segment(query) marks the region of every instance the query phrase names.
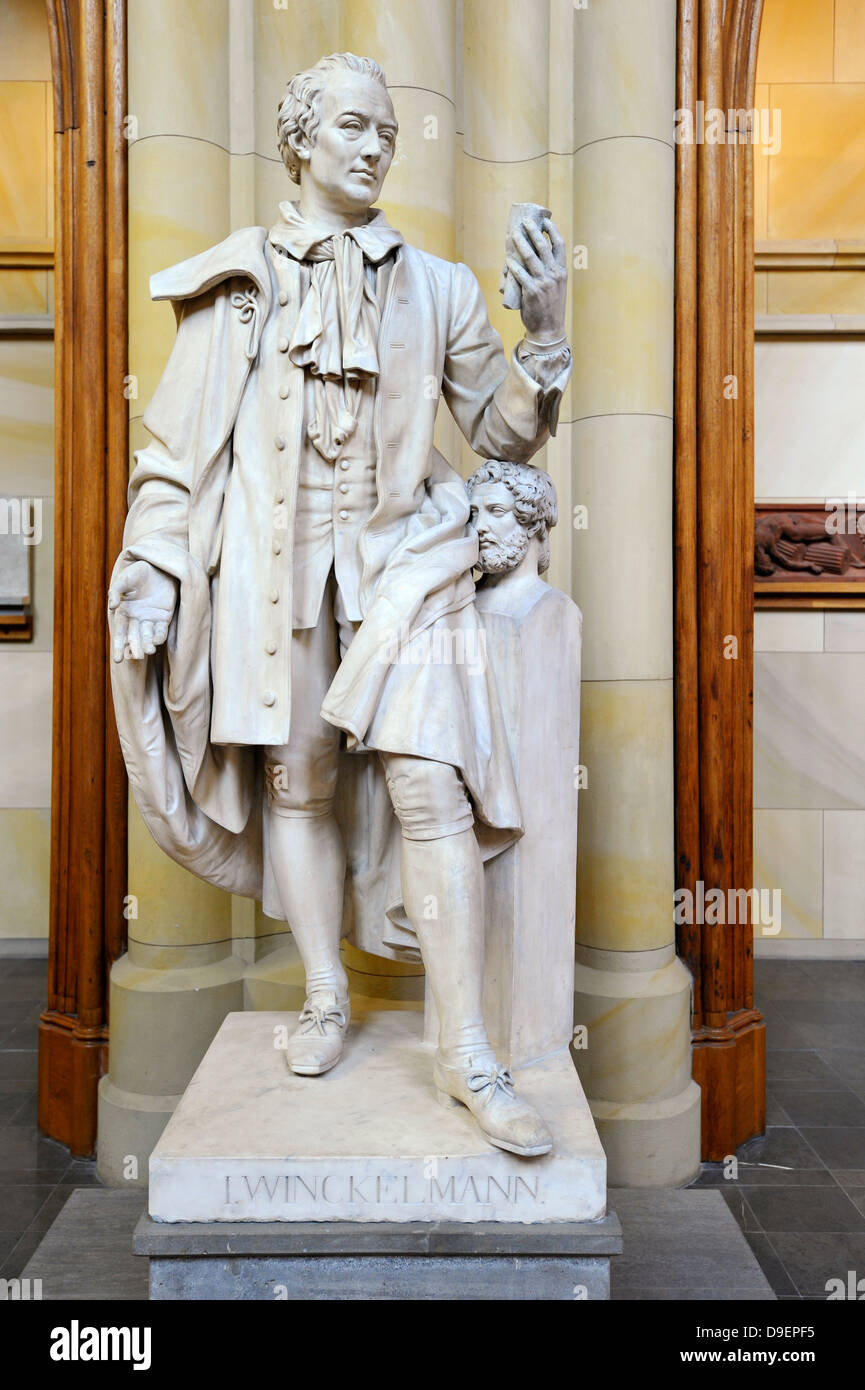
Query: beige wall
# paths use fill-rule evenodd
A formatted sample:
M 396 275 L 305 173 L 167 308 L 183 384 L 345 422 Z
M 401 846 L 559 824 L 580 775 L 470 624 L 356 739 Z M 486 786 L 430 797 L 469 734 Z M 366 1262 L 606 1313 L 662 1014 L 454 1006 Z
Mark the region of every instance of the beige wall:
M 851 491 L 865 496 L 865 172 L 865 0 L 766 0 L 758 60 L 756 104 L 781 113 L 781 149 L 773 156 L 755 155 L 757 251 L 765 267 L 756 274 L 757 345 L 756 352 L 755 488 L 759 500 L 816 501 Z M 757 886 L 782 890 L 781 934 L 757 937 L 760 954 L 865 954 L 865 611 L 758 611 L 755 624 L 755 873 Z M 807 254 L 813 261 L 808 269 L 779 268 L 784 257 Z
M 53 250 L 53 125 L 50 57 L 44 0 L 4 0 L 0 10 L 0 497 L 24 496 L 41 502 L 42 535 L 31 554 L 34 616 L 34 639 L 28 644 L 0 643 L 0 949 L 12 939 L 47 938 L 48 924 L 53 576 L 53 343 L 50 336 L 22 333 L 20 320 L 47 318 L 53 311 L 53 273 L 49 268 L 21 269 L 7 263 L 21 252 Z M 10 320 L 19 321 L 11 332 Z

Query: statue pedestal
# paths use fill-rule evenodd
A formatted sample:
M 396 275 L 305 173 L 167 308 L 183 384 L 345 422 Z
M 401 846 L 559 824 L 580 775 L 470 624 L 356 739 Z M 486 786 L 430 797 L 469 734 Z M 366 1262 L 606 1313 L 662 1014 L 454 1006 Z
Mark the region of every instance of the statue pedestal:
M 489 1297 L 490 1284 L 479 1265 L 492 1260 L 488 1274 L 508 1297 L 573 1297 L 575 1284 L 585 1286 L 588 1297 L 607 1297 L 609 1256 L 618 1249 L 616 1218 L 605 1218 L 606 1164 L 591 1115 L 567 1049 L 518 1071 L 519 1089 L 546 1117 L 557 1140 L 552 1154 L 524 1160 L 485 1143 L 468 1111 L 438 1106 L 432 1080 L 432 1054 L 422 1039 L 422 1019 L 417 1012 L 370 1013 L 350 1027 L 343 1059 L 335 1070 L 318 1078 L 298 1078 L 287 1069 L 277 1030 L 295 1027 L 296 1016 L 266 1011 L 228 1015 L 150 1158 L 150 1208 L 136 1239 L 136 1250 L 150 1257 L 153 1298 L 391 1297 Z M 537 1287 L 518 1263 L 525 1257 L 539 1260 Z M 275 1294 L 274 1284 L 295 1288 L 295 1293 Z

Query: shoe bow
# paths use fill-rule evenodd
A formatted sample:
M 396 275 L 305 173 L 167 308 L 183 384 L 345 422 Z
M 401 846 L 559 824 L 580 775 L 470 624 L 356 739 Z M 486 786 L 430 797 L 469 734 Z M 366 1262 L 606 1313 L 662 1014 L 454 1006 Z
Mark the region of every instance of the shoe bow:
M 490 1070 L 473 1072 L 466 1077 L 467 1088 L 474 1093 L 480 1093 L 488 1088 L 488 1093 L 482 1098 L 486 1104 L 490 1103 L 499 1088 L 508 1096 L 512 1096 L 514 1092 L 514 1084 L 510 1071 L 495 1064 Z
M 314 1004 L 305 1004 L 298 1021 L 298 1030 L 303 1029 L 304 1033 L 316 1032 L 326 1037 L 326 1023 L 333 1023 L 344 1029 L 346 1025 L 346 1018 L 343 1010 L 335 1006 L 324 1007 Z

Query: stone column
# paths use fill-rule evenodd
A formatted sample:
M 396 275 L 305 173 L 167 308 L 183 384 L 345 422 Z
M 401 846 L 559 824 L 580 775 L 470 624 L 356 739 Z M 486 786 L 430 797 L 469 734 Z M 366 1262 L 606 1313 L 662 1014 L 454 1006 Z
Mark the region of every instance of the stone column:
M 574 13 L 574 239 L 587 250 L 587 266 L 573 271 L 573 502 L 588 507 L 588 528 L 574 532 L 572 593 L 584 614 L 581 760 L 588 782 L 580 794 L 575 1023 L 588 1026 L 587 1046 L 574 1053 L 608 1159 L 611 1185 L 659 1186 L 685 1183 L 699 1166 L 700 1094 L 690 1075 L 690 975 L 675 955 L 673 917 L 672 457 L 675 168 L 672 135 L 676 69 L 676 0 L 596 0 Z
M 232 111 L 225 97 L 231 86 L 230 6 L 227 0 L 218 0 L 204 8 L 185 0 L 129 0 L 129 139 L 130 348 L 129 352 L 130 446 L 133 451 L 148 440 L 140 417 L 153 393 L 172 346 L 176 327 L 170 306 L 150 301 L 148 281 L 153 272 L 200 251 L 230 233 L 232 206 Z M 232 899 L 179 867 L 157 848 L 132 804 L 129 834 L 129 949 L 111 970 L 109 1073 L 100 1083 L 97 1154 L 99 1174 L 106 1183 L 146 1185 L 148 1154 L 227 1012 L 243 1008 L 243 959 L 232 952 Z

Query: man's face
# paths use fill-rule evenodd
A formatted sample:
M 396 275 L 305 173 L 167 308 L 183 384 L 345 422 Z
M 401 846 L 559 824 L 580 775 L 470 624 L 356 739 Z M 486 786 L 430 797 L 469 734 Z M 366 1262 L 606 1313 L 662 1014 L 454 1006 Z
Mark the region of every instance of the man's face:
M 348 71 L 336 71 L 329 76 L 320 100 L 319 123 L 306 167 L 309 176 L 325 195 L 332 206 L 348 213 L 363 211 L 376 202 L 393 157 L 398 125 L 390 98 L 383 85 L 364 75 Z
M 484 573 L 499 573 L 515 568 L 525 555 L 530 543 L 528 533 L 515 514 L 513 495 L 505 483 L 486 482 L 475 485 L 472 492 L 470 510 L 470 523 L 477 530 L 479 541 L 479 557 L 478 566 Z

